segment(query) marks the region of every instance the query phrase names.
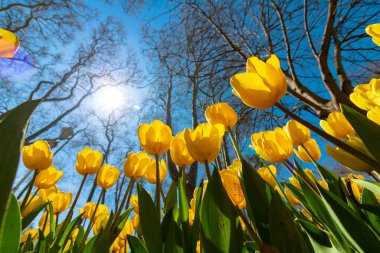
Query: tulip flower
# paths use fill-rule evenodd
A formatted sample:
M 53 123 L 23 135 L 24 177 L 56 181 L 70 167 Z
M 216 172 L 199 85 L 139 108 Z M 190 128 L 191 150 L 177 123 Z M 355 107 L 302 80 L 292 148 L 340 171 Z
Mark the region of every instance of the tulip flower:
M 165 124 L 159 120 L 155 120 L 150 124 L 143 124 L 138 127 L 138 137 L 141 145 L 146 152 L 152 155 L 159 155 L 169 150 L 172 136 L 172 132 L 169 126 Z
M 374 24 L 367 26 L 365 30 L 367 34 L 371 36 L 372 37 L 372 41 L 378 46 L 380 46 L 380 23 L 376 23 L 378 24 Z
M 91 148 L 87 147 L 82 150 L 82 151 L 78 152 L 77 156 L 76 169 L 79 174 L 84 175 L 89 174 L 91 175 L 97 173 L 101 166 L 103 161 L 103 157 L 101 153 L 100 152 L 96 150 L 92 150 Z
M 156 168 L 155 159 L 151 159 L 150 164 L 149 162 L 148 167 L 144 177 L 148 182 L 152 184 L 156 184 Z M 159 170 L 160 180 L 158 181 L 162 182 L 165 178 L 167 173 L 167 169 L 166 164 L 164 159 L 163 158 L 159 164 Z
M 358 184 L 353 181 L 352 180 L 352 179 L 356 179 L 365 180 L 364 176 L 359 174 L 354 174 L 350 173 L 348 176 L 348 180 L 350 180 L 350 184 L 352 192 L 354 195 L 355 198 L 359 203 L 361 199 L 361 195 L 364 189 L 364 187 L 363 186 Z M 346 185 L 346 178 L 342 178 L 343 181 Z
M 295 120 L 289 120 L 285 126 L 283 128 L 285 131 L 287 135 L 291 140 L 294 146 L 298 146 L 305 143 L 306 142 L 310 139 L 310 129 L 309 129 L 297 121 Z
M 281 162 L 288 158 L 292 155 L 293 147 L 291 140 L 288 137 L 283 129 L 277 127 L 272 131 L 265 131 L 257 133 L 252 134 L 251 138 L 252 144 L 251 148 L 255 150 L 262 158 L 270 162 L 274 163 Z
M 43 140 L 39 140 L 28 146 L 24 146 L 22 150 L 22 159 L 24 164 L 28 169 L 33 170 L 39 170 L 41 171 L 46 169 L 51 166 L 53 159 L 53 154 L 48 143 L 47 142 Z
M 285 191 L 284 191 L 287 198 L 290 204 L 294 207 L 298 206 L 300 203 L 298 199 L 289 191 L 286 188 Z
M 352 170 L 359 171 L 368 172 L 372 171 L 372 167 L 371 166 L 355 156 L 338 147 L 326 146 L 326 152 L 335 160 L 348 168 Z M 359 138 L 355 137 L 350 137 L 348 141 L 347 140 L 347 144 L 355 148 L 360 151 L 364 154 L 367 154 L 369 157 L 373 157 L 368 150 L 364 144 Z
M 51 167 L 39 172 L 36 177 L 34 184 L 37 188 L 42 189 L 46 189 L 51 187 L 57 183 L 62 177 L 64 173 L 61 171 L 57 170 L 56 167 L 51 166 Z
M 127 158 L 124 163 L 124 172 L 125 176 L 134 180 L 137 180 L 143 177 L 145 174 L 151 159 L 145 152 L 140 152 L 136 153 L 133 152 L 129 153 Z
M 224 127 L 220 124 L 212 125 L 208 123 L 201 123 L 193 130 L 186 128 L 184 132 L 184 137 L 186 144 L 187 149 L 194 160 L 203 163 L 210 163 L 215 160 L 219 153 L 222 140 L 224 133 Z
M 137 213 L 138 215 L 139 211 L 138 200 L 138 196 L 136 195 L 132 195 L 130 198 L 130 202 L 136 214 Z
M 189 152 L 187 149 L 186 144 L 184 137 L 184 132 L 179 132 L 176 136 L 172 138 L 170 149 L 170 155 L 172 160 L 175 164 L 181 168 L 183 168 L 187 166 L 190 166 L 194 161 Z
M 242 162 L 241 164 L 240 160 L 234 160 L 232 164 L 226 168 L 228 169 L 226 170 L 231 170 L 236 172 L 239 173 L 237 174 L 242 173 Z
M 277 170 L 276 167 L 274 165 L 270 165 L 267 167 L 263 167 L 259 168 L 257 172 L 258 172 L 261 177 L 270 185 L 273 187 L 277 186 L 276 185 L 276 181 L 273 177 L 274 175 L 276 178 L 277 172 L 276 174 Z M 271 174 L 272 171 L 273 176 Z
M 310 169 L 304 169 L 305 174 L 313 181 L 316 181 L 317 179 L 312 170 Z
M 31 229 L 27 229 L 24 233 L 20 240 L 21 244 L 22 243 L 26 242 L 29 236 L 30 236 L 31 239 L 34 244 L 37 241 L 39 233 L 39 230 L 38 229 L 30 228 Z
M 298 150 L 299 151 L 295 150 L 294 151 L 298 158 L 302 160 L 303 162 L 307 162 L 308 163 L 313 162 L 312 159 L 315 161 L 317 161 L 320 159 L 321 155 L 321 153 L 318 145 L 315 139 L 311 139 L 302 145 L 304 146 L 298 146 Z M 311 160 L 309 156 L 309 154 L 312 158 Z M 306 152 L 305 150 L 304 148 L 306 148 Z
M 38 224 L 40 229 L 43 233 L 45 237 L 50 233 L 50 213 L 47 211 L 45 211 L 41 217 Z M 54 220 L 56 220 L 56 215 L 52 215 L 54 216 Z
M 127 239 L 127 235 L 132 235 L 133 233 L 134 228 L 133 227 L 133 223 L 132 221 L 128 219 L 125 224 L 118 237 L 119 237 L 119 239 L 125 240 Z
M 244 104 L 257 109 L 266 109 L 271 107 L 281 99 L 286 93 L 287 89 L 286 78 L 280 67 L 280 62 L 276 55 L 271 55 L 271 57 L 265 62 L 255 57 L 250 57 L 247 61 L 247 72 L 236 74 L 231 78 L 230 82 L 233 89 L 233 94 L 240 98 Z
M 108 214 L 108 208 L 107 206 L 102 204 L 98 205 L 97 210 L 96 208 L 96 213 L 94 214 L 96 206 L 96 203 L 91 202 L 87 202 L 84 207 L 84 209 L 80 208 L 79 209 L 79 213 L 84 215 L 81 216 L 84 220 L 85 218 L 90 219 L 93 217 L 93 221 L 95 221 L 98 216 L 102 214 Z
M 209 123 L 214 125 L 215 124 L 222 124 L 225 128 L 225 129 L 229 128 L 232 129 L 235 125 L 238 119 L 237 115 L 233 108 L 226 103 L 216 103 L 206 108 L 205 112 L 205 116 L 208 122 Z
M 380 125 L 380 107 L 376 107 L 376 108 L 367 112 L 367 118 L 371 120 L 379 125 Z
M 0 28 L 0 57 L 5 58 L 12 58 L 16 53 L 19 47 L 20 43 L 18 38 L 13 32 Z
M 38 196 L 33 195 L 29 195 L 28 199 L 27 199 L 25 208 L 21 211 L 21 216 L 24 217 L 26 216 L 38 207 L 44 203 L 42 199 Z
M 139 229 L 139 224 L 140 220 L 139 215 L 140 214 L 136 213 L 132 216 L 132 222 L 134 230 L 138 231 L 137 230 Z
M 350 100 L 357 106 L 362 109 L 367 111 L 372 110 L 378 107 L 380 107 L 380 94 L 379 90 L 380 86 L 380 78 L 378 79 L 376 78 L 372 78 L 368 84 L 361 84 L 355 87 L 353 92 L 350 95 Z
M 220 173 L 221 179 L 224 187 L 227 193 L 234 205 L 241 209 L 245 208 L 246 207 L 246 203 L 245 198 L 238 174 L 237 173 L 230 170 L 222 170 Z
M 104 213 L 100 215 L 99 215 L 95 221 L 93 227 L 93 233 L 95 236 L 97 235 L 106 228 L 110 215 L 108 214 L 104 214 Z
M 322 120 L 320 121 L 320 125 L 323 129 L 324 131 L 333 136 L 339 139 L 344 139 L 355 134 L 355 131 L 351 125 L 347 120 L 344 115 L 340 112 L 331 112 L 328 117 L 326 122 L 326 120 Z
M 50 187 L 45 189 L 39 189 L 38 192 L 39 195 L 43 202 L 44 202 L 48 201 L 48 195 L 52 193 L 57 193 L 58 191 L 58 189 L 56 185 L 54 185 Z
M 105 164 L 99 171 L 97 177 L 97 185 L 102 188 L 104 189 L 108 189 L 114 185 L 118 180 L 120 176 L 120 172 L 118 168 L 114 166 L 108 165 L 110 164 Z
M 72 200 L 72 193 L 67 193 L 60 191 L 56 192 L 58 193 L 52 193 L 48 195 L 48 200 L 52 202 L 52 203 L 54 214 L 58 214 L 63 212 L 64 211 L 68 208 L 69 208 Z

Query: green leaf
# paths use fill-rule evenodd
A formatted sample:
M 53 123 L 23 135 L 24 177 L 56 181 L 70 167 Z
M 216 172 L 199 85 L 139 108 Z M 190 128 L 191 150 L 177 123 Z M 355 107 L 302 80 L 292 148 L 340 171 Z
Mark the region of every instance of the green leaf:
M 22 230 L 26 228 L 37 216 L 43 209 L 47 206 L 48 202 L 45 203 L 36 208 L 27 215 L 26 216 L 22 218 Z
M 173 208 L 175 208 L 177 204 L 177 188 L 175 183 L 172 183 L 168 192 L 166 198 L 164 206 L 164 212 L 165 214 L 170 210 Z
M 167 253 L 183 253 L 183 242 L 182 233 L 178 225 L 174 220 L 173 213 L 173 209 L 169 210 L 163 219 L 161 226 L 162 239 L 164 244 L 164 252 Z
M 19 245 L 21 229 L 21 216 L 19 206 L 16 198 L 13 193 L 11 193 L 6 210 L 5 211 L 2 225 L 0 229 L 0 252 L 13 253 L 17 253 L 19 249 Z
M 0 225 L 1 225 L 3 216 L 6 208 L 8 199 L 10 195 L 12 185 L 14 181 L 19 162 L 22 147 L 24 144 L 24 135 L 31 115 L 40 102 L 40 100 L 32 100 L 24 103 L 9 111 L 5 117 L 0 123 L 0 175 L 1 173 L 0 182 L 1 187 L 0 202 Z
M 247 204 L 247 208 L 250 219 L 254 221 L 255 224 L 261 239 L 262 239 L 263 243 L 270 244 L 271 240 L 270 239 L 269 225 L 268 216 L 269 208 L 272 198 L 273 190 L 249 164 L 244 160 L 242 160 L 242 171 L 243 187 L 245 194 Z
M 50 247 L 50 252 L 59 252 L 59 250 L 63 249 L 64 243 L 67 242 L 67 241 L 75 227 L 77 223 L 81 218 L 83 214 L 81 214 L 72 220 L 66 227 L 64 231 L 60 231 L 56 234 L 59 234 Z
M 356 249 L 361 252 L 380 252 L 380 244 L 379 242 L 380 238 L 375 235 L 371 229 L 360 217 L 360 216 L 347 206 L 347 204 L 332 193 L 318 186 L 318 188 L 322 196 L 322 199 L 330 216 L 331 216 L 339 229 L 345 237 L 350 244 Z
M 127 239 L 132 253 L 148 253 L 148 251 L 143 243 L 136 237 L 131 235 L 127 235 Z
M 95 236 L 91 238 L 86 244 L 84 248 L 82 253 L 93 253 L 93 248 L 96 241 L 98 237 L 96 236 Z
M 366 219 L 368 222 L 378 235 L 380 235 L 380 206 L 374 194 L 365 188 L 362 193 L 362 198 L 361 196 L 362 203 L 361 207 L 365 214 Z
M 328 186 L 328 189 L 343 200 L 346 200 L 346 196 L 345 195 L 341 190 L 340 184 L 342 183 L 341 178 L 333 172 L 332 171 L 327 169 L 323 166 L 317 163 L 316 164 L 317 168 L 323 179 L 324 179 Z
M 360 185 L 377 195 L 380 195 L 380 184 L 376 182 L 371 181 L 367 181 L 358 179 L 352 179 L 352 181 Z
M 271 240 L 272 244 L 278 248 L 282 252 L 305 252 L 300 234 L 292 216 L 289 212 L 286 206 L 281 199 L 278 193 L 275 193 L 272 198 L 269 210 L 269 220 Z
M 190 237 L 189 228 L 189 209 L 188 202 L 184 185 L 185 185 L 184 181 L 182 176 L 181 175 L 178 181 L 179 201 L 179 212 L 180 222 L 182 230 L 182 236 L 184 247 L 189 251 L 191 251 Z
M 341 104 L 342 112 L 352 126 L 355 130 L 357 134 L 361 139 L 369 151 L 378 162 L 380 162 L 380 142 L 377 140 L 380 136 L 380 126 L 367 118 L 363 115 L 347 105 Z
M 160 220 L 159 215 L 153 202 L 150 196 L 142 186 L 139 183 L 137 186 L 138 194 L 140 222 L 142 233 L 144 237 L 145 242 L 150 253 L 162 253 L 162 244 L 160 224 Z
M 203 247 L 206 252 L 229 252 L 233 253 L 242 251 L 243 237 L 239 219 L 235 208 L 224 189 L 218 170 L 214 170 L 206 189 L 200 211 L 200 220 L 202 228 L 201 234 Z
M 198 239 L 199 241 L 200 239 L 200 233 L 201 229 L 200 218 L 200 212 L 199 214 L 201 204 L 203 199 L 203 190 L 204 184 L 203 180 L 202 180 L 198 188 L 197 195 L 196 193 L 195 199 L 196 197 L 195 202 L 194 219 L 193 224 L 191 228 L 191 233 L 192 251 L 190 252 L 195 252 Z

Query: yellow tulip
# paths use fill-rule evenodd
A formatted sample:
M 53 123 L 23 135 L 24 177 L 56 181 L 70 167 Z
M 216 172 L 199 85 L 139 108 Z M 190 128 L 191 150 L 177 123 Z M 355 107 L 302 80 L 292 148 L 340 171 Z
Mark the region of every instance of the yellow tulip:
M 139 229 L 139 224 L 140 220 L 139 215 L 140 214 L 136 213 L 132 216 L 132 222 L 134 230 L 138 231 L 137 230 Z
M 230 82 L 233 89 L 233 94 L 240 98 L 244 104 L 257 109 L 266 109 L 271 107 L 285 95 L 287 90 L 286 79 L 284 74 L 281 69 L 279 60 L 276 55 L 271 55 L 271 56 L 266 63 L 256 57 L 252 57 L 247 60 L 247 72 L 236 74 L 231 78 Z
M 41 189 L 45 189 L 49 188 L 57 183 L 62 177 L 64 173 L 63 172 L 56 169 L 57 168 L 52 166 L 40 172 L 39 172 L 36 177 L 34 184 L 37 188 Z
M 38 193 L 43 202 L 46 202 L 48 199 L 48 195 L 52 193 L 57 193 L 58 191 L 58 189 L 56 185 L 54 185 L 50 187 L 45 189 L 40 189 L 39 188 Z
M 56 192 L 58 193 L 51 193 L 46 197 L 51 201 L 53 208 L 54 214 L 58 214 L 61 213 L 66 210 L 70 206 L 72 199 L 72 193 L 67 193 L 60 191 Z
M 106 228 L 110 215 L 108 214 L 102 213 L 104 214 L 99 215 L 95 221 L 93 225 L 93 233 L 94 235 L 98 235 L 100 232 Z
M 196 161 L 203 163 L 207 162 L 210 163 L 215 160 L 219 153 L 222 141 L 224 134 L 224 127 L 220 124 L 212 125 L 208 123 L 201 123 L 193 130 L 186 128 L 184 132 L 184 137 L 186 144 L 186 146 L 192 158 Z
M 100 152 L 96 150 L 92 150 L 91 148 L 87 147 L 82 150 L 82 151 L 78 152 L 77 156 L 76 169 L 78 173 L 82 175 L 89 174 L 93 174 L 97 173 L 101 166 L 103 161 L 103 156 Z
M 98 216 L 104 214 L 108 214 L 108 208 L 106 205 L 100 204 L 98 206 L 95 214 L 94 214 L 96 206 L 96 203 L 91 202 L 87 202 L 84 207 L 84 209 L 80 208 L 79 209 L 79 213 L 82 214 L 82 218 L 85 219 L 85 218 L 90 219 L 93 217 L 94 222 Z
M 132 195 L 130 199 L 130 202 L 136 214 L 137 213 L 138 215 L 139 211 L 138 198 L 138 196 L 137 195 Z
M 255 150 L 262 158 L 268 161 L 274 163 L 281 162 L 286 159 L 287 159 L 292 155 L 293 147 L 291 140 L 288 137 L 283 129 L 278 127 L 271 131 L 265 131 L 257 133 L 252 134 L 251 138 L 252 144 L 251 148 Z
M 277 173 L 276 175 L 277 170 L 275 166 L 274 165 L 270 165 L 267 167 L 263 167 L 259 168 L 257 172 L 258 172 L 261 177 L 270 185 L 273 187 L 277 186 L 276 185 L 276 182 L 271 173 L 276 177 Z
M 365 177 L 362 175 L 358 174 L 354 174 L 350 173 L 348 176 L 348 180 L 350 180 L 350 183 L 352 191 L 356 200 L 360 202 L 361 198 L 361 195 L 364 189 L 364 187 L 358 184 L 353 181 L 352 180 L 352 179 L 356 179 L 365 180 Z M 342 179 L 345 184 L 347 183 L 346 180 L 347 180 L 346 178 L 342 178 Z
M 3 29 L 0 28 L 0 57 L 5 58 L 12 58 L 16 53 L 20 45 L 18 37 L 13 33 L 7 30 Z
M 350 100 L 357 106 L 362 109 L 367 111 L 372 110 L 377 107 L 380 106 L 378 96 L 379 96 L 379 92 L 378 92 L 380 85 L 380 79 L 373 78 L 368 84 L 361 84 L 355 87 L 353 92 L 350 95 Z
M 227 169 L 228 170 L 232 170 L 239 173 L 242 173 L 242 162 L 241 164 L 240 160 L 234 160 L 232 164 L 233 165 L 228 166 Z
M 322 120 L 320 121 L 320 125 L 323 129 L 324 131 L 333 136 L 339 139 L 343 139 L 347 138 L 347 137 L 355 134 L 355 131 L 351 125 L 347 120 L 344 115 L 340 112 L 331 112 L 328 117 L 326 122 L 326 120 Z
M 241 209 L 245 208 L 246 206 L 245 196 L 244 195 L 240 180 L 237 173 L 230 170 L 222 170 L 220 173 L 221 179 L 224 187 L 228 195 L 233 203 Z
M 317 180 L 317 179 L 312 170 L 310 169 L 304 169 L 305 174 L 310 178 L 313 182 Z
M 216 103 L 206 108 L 205 112 L 205 116 L 207 120 L 210 124 L 222 124 L 226 130 L 228 126 L 231 130 L 234 127 L 238 119 L 238 117 L 236 113 L 233 108 L 226 103 Z
M 43 231 L 44 236 L 47 236 L 50 232 L 50 216 L 49 212 L 45 211 L 41 217 L 38 224 L 41 231 Z M 54 220 L 56 220 L 56 215 L 53 215 Z
M 376 45 L 380 46 L 380 23 L 376 23 L 378 24 L 374 24 L 367 26 L 365 30 L 367 34 L 371 36 L 373 41 Z
M 373 170 L 372 169 L 371 166 L 355 156 L 345 151 L 338 147 L 326 146 L 326 152 L 335 160 L 348 168 L 352 170 L 359 171 L 369 172 Z M 347 142 L 347 144 L 355 148 L 363 153 L 368 155 L 368 156 L 373 158 L 373 157 L 368 150 L 364 144 L 359 138 L 355 137 L 351 137 Z
M 155 159 L 151 159 L 144 177 L 148 182 L 152 184 L 156 184 L 156 163 Z M 167 169 L 166 164 L 164 159 L 162 159 L 159 163 L 159 170 L 160 180 L 158 181 L 162 182 L 165 178 L 167 173 Z
M 26 203 L 28 203 L 22 211 L 21 213 L 22 217 L 24 217 L 28 215 L 30 213 L 35 209 L 44 203 L 42 199 L 38 196 L 33 195 L 29 195 L 28 199 Z
M 108 165 L 110 164 L 105 164 L 99 171 L 97 177 L 97 185 L 102 188 L 104 189 L 108 189 L 114 185 L 118 180 L 120 176 L 120 172 L 118 168 L 114 166 Z
M 119 253 L 120 248 L 119 244 L 119 240 L 120 240 L 117 236 L 116 238 L 112 244 L 109 250 L 111 251 L 109 252 L 114 252 Z
M 145 152 L 140 152 L 136 153 L 133 152 L 129 153 L 127 158 L 124 163 L 124 172 L 125 176 L 134 180 L 137 180 L 143 177 L 145 174 L 151 159 Z
M 198 240 L 196 246 L 196 253 L 201 253 L 201 247 L 200 240 Z
M 47 142 L 43 140 L 39 140 L 28 146 L 24 146 L 22 150 L 22 159 L 24 164 L 28 169 L 33 170 L 41 170 L 39 171 L 46 169 L 50 166 L 51 166 L 53 159 L 53 154 L 48 143 Z
M 307 142 L 310 138 L 310 129 L 309 129 L 297 121 L 295 120 L 289 120 L 285 126 L 283 128 L 287 135 L 291 140 L 294 146 L 298 146 Z
M 189 225 L 192 226 L 194 221 L 195 215 L 195 211 L 193 209 L 189 209 Z
M 132 221 L 128 219 L 125 224 L 119 235 L 118 234 L 119 239 L 125 240 L 127 239 L 127 235 L 132 235 L 134 230 L 133 223 Z
M 169 126 L 165 124 L 159 120 L 155 120 L 150 124 L 143 124 L 138 127 L 138 137 L 141 145 L 146 152 L 152 155 L 159 155 L 169 150 L 172 136 L 172 132 Z
M 298 146 L 298 150 L 299 151 L 295 150 L 294 151 L 298 158 L 305 162 L 309 163 L 312 162 L 308 154 L 309 152 L 310 156 L 315 160 L 313 161 L 317 161 L 320 159 L 321 155 L 321 153 L 318 145 L 315 139 L 311 139 L 304 143 L 304 147 L 306 148 L 306 152 L 302 146 Z
M 291 193 L 286 189 L 284 190 L 286 191 L 284 191 L 287 198 L 290 204 L 294 207 L 298 206 L 300 203 L 298 199 Z
M 301 189 L 301 187 L 298 180 L 294 177 L 296 176 L 293 176 L 289 178 L 290 183 L 294 186 L 299 189 Z
M 179 132 L 176 136 L 172 138 L 170 149 L 170 155 L 172 160 L 175 164 L 181 168 L 188 166 L 190 166 L 194 161 L 194 160 L 189 153 L 187 149 L 186 144 L 184 137 L 184 133 L 183 132 Z
M 26 241 L 30 235 L 31 238 L 33 243 L 35 243 L 37 241 L 39 233 L 39 230 L 38 229 L 30 228 L 31 229 L 27 229 L 24 233 L 20 240 L 21 243 L 27 242 Z

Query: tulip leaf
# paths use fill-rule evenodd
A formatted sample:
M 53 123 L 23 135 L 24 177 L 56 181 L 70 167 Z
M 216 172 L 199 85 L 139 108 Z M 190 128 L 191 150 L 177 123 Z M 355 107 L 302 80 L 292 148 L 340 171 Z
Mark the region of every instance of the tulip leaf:
M 345 195 L 342 191 L 340 185 L 342 182 L 340 177 L 330 170 L 327 169 L 323 166 L 317 163 L 316 162 L 316 166 L 323 179 L 324 179 L 328 186 L 328 189 L 336 195 L 342 199 L 345 200 L 346 196 Z
M 270 185 L 266 183 L 256 171 L 244 160 L 242 160 L 242 175 L 243 183 L 247 205 L 248 214 L 251 219 L 255 224 L 259 234 L 263 242 L 270 245 L 270 241 L 269 222 L 268 217 L 269 207 L 271 202 L 273 191 Z
M 0 200 L 0 225 L 1 225 L 3 216 L 6 208 L 12 185 L 14 181 L 19 162 L 20 155 L 24 140 L 24 135 L 31 115 L 40 102 L 40 100 L 33 100 L 24 103 L 9 111 L 0 123 L 0 171 L 1 175 L 0 180 L 1 189 Z
M 281 198 L 278 193 L 273 194 L 273 195 L 269 209 L 269 222 L 271 239 L 271 243 L 275 246 L 282 252 L 304 252 L 302 238 L 296 224 L 294 223 L 294 219 L 283 202 Z
M 77 223 L 82 216 L 82 214 L 80 214 L 80 215 L 73 219 L 65 228 L 61 227 L 59 232 L 57 232 L 58 236 L 57 237 L 54 241 L 50 247 L 50 252 L 59 252 L 60 249 L 63 249 L 65 243 L 71 235 L 71 234 L 75 227 Z M 63 231 L 61 230 L 64 229 Z
M 175 208 L 177 204 L 177 191 L 176 184 L 174 183 L 172 183 L 166 197 L 164 207 L 164 213 L 166 213 L 173 208 Z
M 360 113 L 347 105 L 341 104 L 342 112 L 354 129 L 363 142 L 375 159 L 376 161 L 380 163 L 380 142 L 377 140 L 380 136 L 380 126 L 369 119 L 365 116 Z
M 180 221 L 182 230 L 182 234 L 184 245 L 185 248 L 190 250 L 191 249 L 191 245 L 189 244 L 190 240 L 189 235 L 190 237 L 189 230 L 189 209 L 188 202 L 186 194 L 185 185 L 185 183 L 182 176 L 181 175 L 178 181 L 179 201 L 179 205 Z
M 200 238 L 199 237 L 201 229 L 200 218 L 199 210 L 203 199 L 203 190 L 205 186 L 203 180 L 202 180 L 198 188 L 197 195 L 196 193 L 195 199 L 195 203 L 194 218 L 193 224 L 191 227 L 191 232 L 192 238 L 191 236 L 192 246 L 192 252 L 195 252 L 196 248 L 197 242 Z
M 159 215 L 153 202 L 150 196 L 142 186 L 139 183 L 137 186 L 138 192 L 139 210 L 140 220 L 140 224 L 143 236 L 147 247 L 150 253 L 162 253 L 162 241 L 160 225 L 160 220 Z
M 148 253 L 148 251 L 143 243 L 136 237 L 131 235 L 127 235 L 127 239 L 132 253 Z
M 87 241 L 85 246 L 82 253 L 93 253 L 93 248 L 98 238 L 98 236 L 96 236 L 92 237 L 88 242 Z
M 19 206 L 16 198 L 13 193 L 11 193 L 4 215 L 3 222 L 0 229 L 0 252 L 17 253 L 19 249 L 19 245 L 21 229 L 21 216 Z
M 48 202 L 45 203 L 39 206 L 29 213 L 29 214 L 22 218 L 22 230 L 26 228 L 37 216 L 43 209 L 47 206 Z
M 178 225 L 174 220 L 173 213 L 173 209 L 169 210 L 163 219 L 161 226 L 162 239 L 164 244 L 164 252 L 167 253 L 183 253 L 183 245 L 182 241 L 183 241 L 181 230 Z
M 205 252 L 230 252 L 230 253 L 242 251 L 243 235 L 239 219 L 235 208 L 224 189 L 218 170 L 214 170 L 206 189 L 200 210 L 201 233 L 202 243 Z
M 352 179 L 352 181 L 360 185 L 377 195 L 380 195 L 380 184 L 376 182 L 371 181 L 367 181 L 358 179 Z
M 366 189 L 364 189 L 362 193 L 362 199 L 361 197 L 362 202 L 361 206 L 364 211 L 366 218 L 368 222 L 378 235 L 380 235 L 380 206 L 377 200 L 375 195 L 370 191 Z
M 380 252 L 380 247 L 379 238 L 374 234 L 372 230 L 364 221 L 360 216 L 347 206 L 347 204 L 332 193 L 319 186 L 318 187 L 319 191 L 322 196 L 322 200 L 326 207 L 328 213 L 333 219 L 339 229 L 352 246 L 357 250 L 361 252 Z

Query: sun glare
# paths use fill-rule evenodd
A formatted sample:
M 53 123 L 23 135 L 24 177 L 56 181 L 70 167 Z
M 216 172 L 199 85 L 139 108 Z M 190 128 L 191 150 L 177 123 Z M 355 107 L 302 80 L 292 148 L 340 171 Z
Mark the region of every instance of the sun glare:
M 127 105 L 127 97 L 125 89 L 124 90 L 122 86 L 106 86 L 102 88 L 96 93 L 92 102 L 92 106 L 100 113 L 109 114 L 115 111 L 117 111 L 123 107 Z

